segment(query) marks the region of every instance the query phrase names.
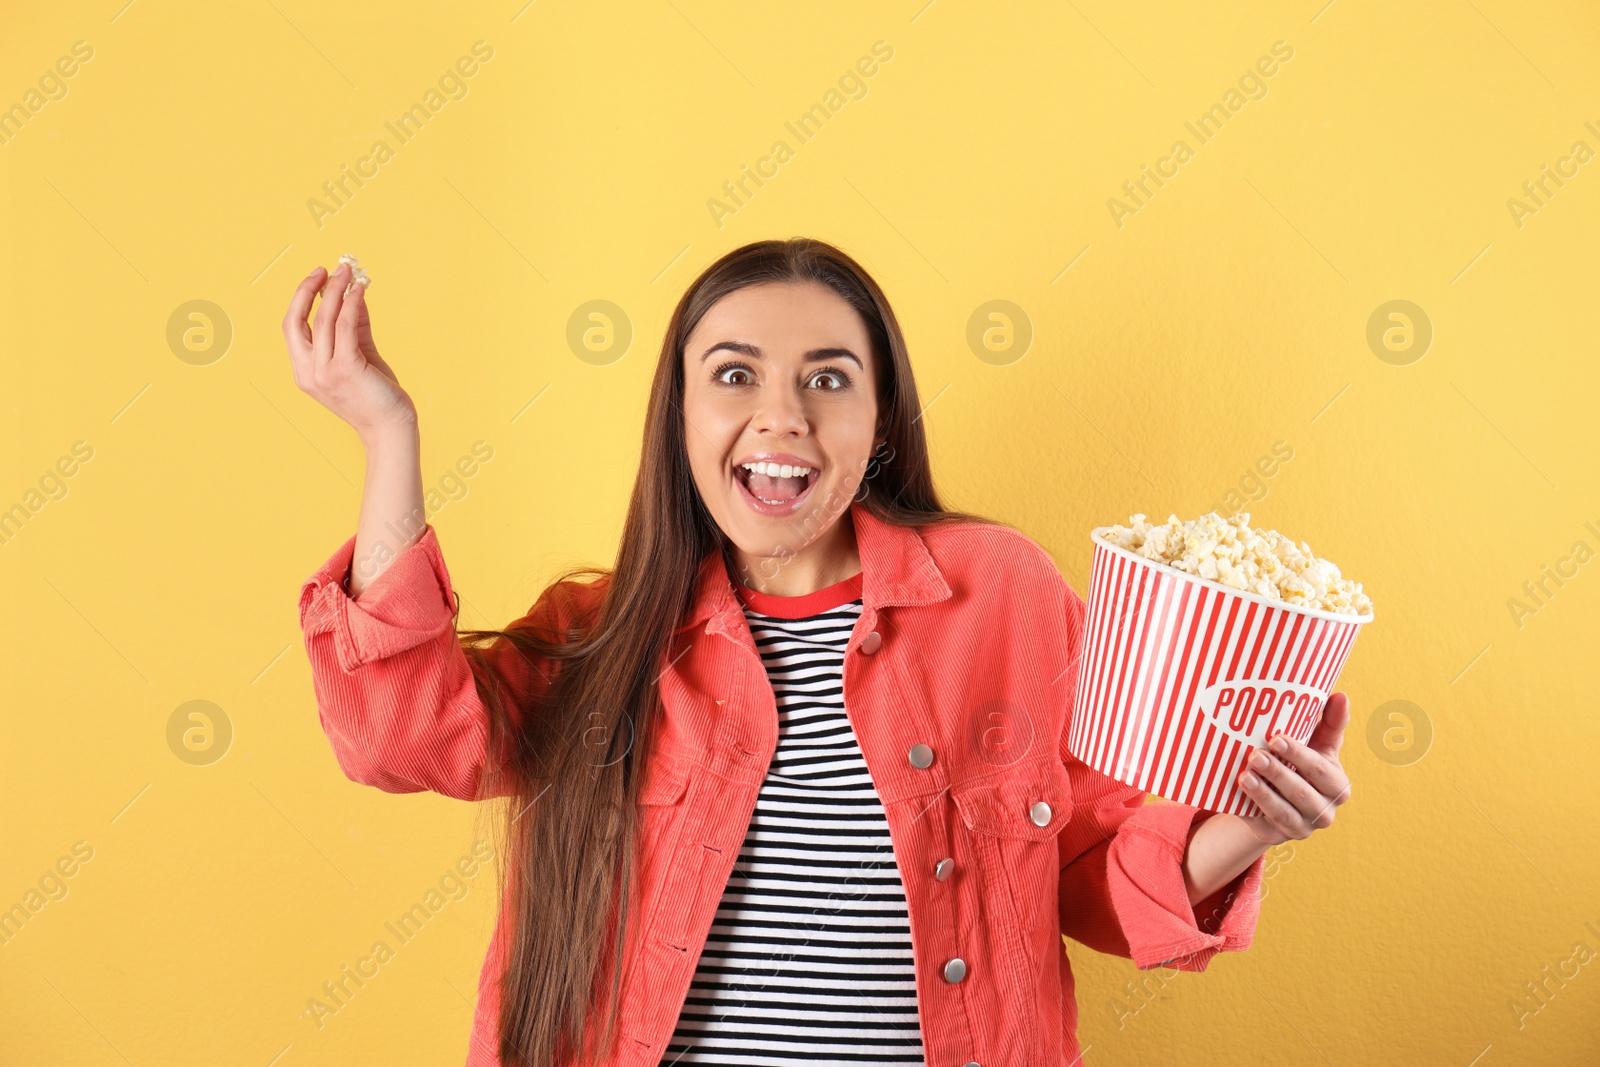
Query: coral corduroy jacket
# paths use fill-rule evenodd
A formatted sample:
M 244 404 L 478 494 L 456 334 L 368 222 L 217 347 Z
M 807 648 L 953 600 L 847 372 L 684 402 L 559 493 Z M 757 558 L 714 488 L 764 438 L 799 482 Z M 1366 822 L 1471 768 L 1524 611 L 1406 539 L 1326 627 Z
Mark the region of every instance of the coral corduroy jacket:
M 1088 769 L 1065 749 L 1083 637 L 1084 605 L 1037 543 L 1009 527 L 967 522 L 921 530 L 891 525 L 854 502 L 850 508 L 862 564 L 863 608 L 845 650 L 844 704 L 885 809 L 909 910 L 919 1015 L 929 1067 L 1075 1065 L 1079 1055 L 1072 973 L 1061 935 L 1148 968 L 1161 964 L 1201 972 L 1217 951 L 1248 948 L 1255 929 L 1264 856 L 1207 901 L 1190 906 L 1181 867 L 1191 827 L 1207 813 L 1153 798 Z M 607 1067 L 656 1067 L 670 1038 L 777 742 L 775 697 L 719 552 L 712 551 L 699 567 L 695 600 L 659 664 L 662 717 L 647 733 L 640 827 L 638 918 L 624 944 L 619 1037 Z M 343 588 L 355 541 L 347 541 L 300 590 L 300 618 L 322 724 L 346 776 L 392 793 L 432 791 L 464 800 L 485 799 L 486 720 L 470 665 L 454 632 L 455 597 L 432 526 L 353 601 Z M 495 1067 L 499 983 L 513 918 L 503 907 L 481 974 L 468 1067 Z M 499 641 L 490 662 L 525 708 L 535 708 L 553 673 Z M 528 615 L 562 631 L 575 612 L 593 610 L 601 581 L 547 589 Z

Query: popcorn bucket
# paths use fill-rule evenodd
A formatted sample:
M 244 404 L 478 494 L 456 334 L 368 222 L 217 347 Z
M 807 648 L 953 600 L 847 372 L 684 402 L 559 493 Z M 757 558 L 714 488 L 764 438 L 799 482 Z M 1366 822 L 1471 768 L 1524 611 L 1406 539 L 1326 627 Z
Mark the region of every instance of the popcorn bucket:
M 1160 797 L 1209 811 L 1251 816 L 1262 812 L 1235 781 L 1249 757 L 1277 731 L 1303 743 L 1310 737 L 1361 625 L 1373 618 L 1300 607 L 1239 590 L 1183 572 L 1104 541 L 1104 526 L 1091 532 L 1095 547 L 1087 603 L 1086 631 L 1067 749 L 1078 759 L 1108 777 Z

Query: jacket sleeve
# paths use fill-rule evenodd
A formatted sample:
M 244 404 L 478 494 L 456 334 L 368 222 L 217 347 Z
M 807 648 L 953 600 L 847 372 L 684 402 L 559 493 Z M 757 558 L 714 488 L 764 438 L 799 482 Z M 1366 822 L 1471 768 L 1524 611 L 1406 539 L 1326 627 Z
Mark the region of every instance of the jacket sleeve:
M 351 780 L 397 794 L 430 790 L 465 801 L 509 794 L 510 776 L 490 775 L 487 755 L 488 721 L 478 684 L 497 686 L 516 715 L 539 699 L 553 681 L 554 659 L 533 660 L 503 637 L 469 657 L 456 632 L 457 601 L 432 525 L 427 525 L 421 538 L 401 552 L 354 600 L 345 590 L 356 538 L 348 540 L 300 589 L 299 615 L 321 722 L 341 768 Z M 553 585 L 512 629 L 532 624 L 564 628 L 567 622 L 554 608 L 569 601 Z
M 1070 820 L 1057 837 L 1060 867 L 1059 906 L 1062 933 L 1098 951 L 1132 959 L 1141 970 L 1161 965 L 1202 972 L 1216 952 L 1248 948 L 1254 935 L 1265 863 L 1265 855 L 1206 900 L 1190 906 L 1182 867 L 1191 830 L 1212 815 L 1192 806 L 1151 798 L 1141 790 L 1115 782 L 1072 756 L 1066 745 L 1084 640 L 1084 603 L 1064 580 L 1068 665 L 1062 677 L 1068 709 L 1058 747 L 1071 784 L 1073 808 Z

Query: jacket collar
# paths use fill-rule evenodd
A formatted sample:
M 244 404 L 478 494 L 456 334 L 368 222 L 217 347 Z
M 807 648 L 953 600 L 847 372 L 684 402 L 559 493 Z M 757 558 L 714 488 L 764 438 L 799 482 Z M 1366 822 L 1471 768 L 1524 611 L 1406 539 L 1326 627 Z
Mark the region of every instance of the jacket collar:
M 862 563 L 862 595 L 864 612 L 892 605 L 904 606 L 934 603 L 951 597 L 952 592 L 916 529 L 887 522 L 870 513 L 859 501 L 852 501 L 849 510 Z M 674 632 L 696 627 L 712 618 L 730 619 L 732 613 L 742 613 L 719 546 L 709 551 L 700 563 L 693 606 Z

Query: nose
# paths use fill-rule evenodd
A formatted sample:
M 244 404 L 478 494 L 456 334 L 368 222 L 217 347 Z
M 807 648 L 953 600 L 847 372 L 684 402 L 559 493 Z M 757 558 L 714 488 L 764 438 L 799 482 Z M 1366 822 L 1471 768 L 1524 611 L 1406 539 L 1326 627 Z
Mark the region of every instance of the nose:
M 808 432 L 809 424 L 805 411 L 804 395 L 786 382 L 772 381 L 762 390 L 758 402 L 758 407 L 751 420 L 751 426 L 755 431 L 777 435 L 802 434 Z

